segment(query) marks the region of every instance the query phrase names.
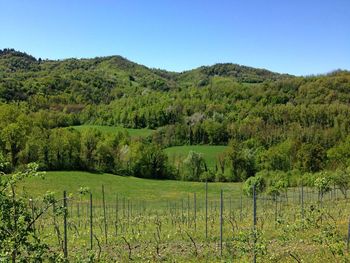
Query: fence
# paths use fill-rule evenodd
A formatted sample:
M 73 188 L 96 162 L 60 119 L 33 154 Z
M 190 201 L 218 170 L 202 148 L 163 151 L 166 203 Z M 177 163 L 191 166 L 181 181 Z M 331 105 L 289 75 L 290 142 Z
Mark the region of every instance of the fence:
M 321 199 L 318 192 L 311 188 L 302 187 L 289 189 L 278 196 L 269 196 L 265 194 L 257 194 L 254 187 L 252 197 L 246 197 L 241 193 L 239 198 L 233 198 L 231 194 L 222 190 L 217 194 L 217 198 L 208 199 L 208 184 L 204 183 L 204 194 L 199 195 L 195 193 L 171 201 L 167 200 L 154 202 L 148 202 L 144 200 L 131 200 L 125 197 L 120 193 L 110 193 L 102 186 L 102 200 L 95 200 L 92 194 L 76 198 L 68 197 L 65 191 L 62 200 L 53 206 L 52 212 L 46 214 L 35 226 L 36 231 L 68 258 L 77 253 L 86 254 L 90 251 L 97 251 L 96 255 L 99 259 L 104 252 L 115 258 L 123 258 L 125 253 L 128 259 L 144 257 L 142 249 L 149 249 L 150 243 L 154 249 L 153 254 L 160 257 L 163 253 L 176 255 L 187 254 L 193 256 L 211 257 L 213 253 L 219 258 L 224 257 L 234 259 L 243 255 L 254 262 L 264 253 L 261 249 L 261 231 L 270 232 L 276 231 L 281 225 L 298 221 L 304 222 L 305 217 L 311 215 L 316 211 L 326 211 L 321 214 L 321 221 L 328 222 L 331 217 L 337 217 L 339 222 L 346 220 L 348 224 L 347 235 L 344 243 L 349 249 L 350 233 L 350 227 L 348 202 L 342 196 L 340 191 L 335 188 Z M 40 208 L 40 203 L 31 200 L 30 206 L 34 216 Z M 115 202 L 107 201 L 104 195 L 113 195 Z M 63 213 L 57 213 L 57 208 L 62 208 Z

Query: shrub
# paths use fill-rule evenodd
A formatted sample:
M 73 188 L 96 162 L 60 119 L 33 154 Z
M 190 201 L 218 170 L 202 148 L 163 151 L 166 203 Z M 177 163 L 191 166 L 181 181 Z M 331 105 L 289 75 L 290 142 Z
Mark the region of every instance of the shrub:
M 264 191 L 266 188 L 266 183 L 265 179 L 261 176 L 257 175 L 258 176 L 251 177 L 246 180 L 243 187 L 243 192 L 248 196 L 252 196 L 253 194 L 253 188 L 255 185 L 255 190 L 256 194 L 264 192 Z

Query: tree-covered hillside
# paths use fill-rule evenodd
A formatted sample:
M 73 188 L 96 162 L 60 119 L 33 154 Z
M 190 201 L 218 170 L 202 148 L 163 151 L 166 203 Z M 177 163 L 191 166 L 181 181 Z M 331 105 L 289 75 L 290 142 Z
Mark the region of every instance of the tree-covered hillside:
M 8 171 L 32 161 L 37 161 L 42 169 L 56 170 L 69 169 L 91 170 L 156 178 L 176 178 L 188 180 L 202 180 L 239 181 L 264 170 L 278 171 L 284 174 L 296 169 L 300 173 L 342 169 L 350 166 L 350 105 L 350 73 L 346 71 L 336 71 L 326 75 L 303 77 L 297 77 L 234 64 L 217 64 L 179 73 L 147 68 L 119 56 L 101 57 L 90 59 L 42 60 L 11 49 L 0 50 L 0 157 L 8 160 Z M 162 150 L 173 145 L 209 145 L 229 145 L 228 150 L 219 156 L 214 169 L 209 169 L 202 156 L 192 152 L 186 158 L 172 162 Z M 145 138 L 129 136 L 125 131 L 107 134 L 91 129 L 77 130 L 66 127 L 83 124 L 156 129 L 153 133 Z

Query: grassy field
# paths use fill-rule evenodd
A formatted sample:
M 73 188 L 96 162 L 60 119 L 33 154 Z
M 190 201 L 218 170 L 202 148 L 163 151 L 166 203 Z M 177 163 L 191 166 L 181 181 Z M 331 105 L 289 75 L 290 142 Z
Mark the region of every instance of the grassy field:
M 132 138 L 133 137 L 146 137 L 152 134 L 153 130 L 149 129 L 138 129 L 124 128 L 120 126 L 117 127 L 113 126 L 90 125 L 81 125 L 79 126 L 72 126 L 73 128 L 78 130 L 81 131 L 87 129 L 91 129 L 93 128 L 98 130 L 104 133 L 117 133 L 115 132 L 126 130 Z
M 47 191 L 51 191 L 61 195 L 64 190 L 70 193 L 75 194 L 80 187 L 89 187 L 96 199 L 101 199 L 101 188 L 103 183 L 105 189 L 107 198 L 114 200 L 116 194 L 128 198 L 135 200 L 140 200 L 155 201 L 160 199 L 165 200 L 172 200 L 186 198 L 188 194 L 196 192 L 199 196 L 203 196 L 205 188 L 204 183 L 194 182 L 187 182 L 168 180 L 163 181 L 120 176 L 109 174 L 102 174 L 74 171 L 61 171 L 57 172 L 47 172 L 44 179 L 38 178 L 29 178 L 19 187 L 34 196 L 42 195 Z M 238 197 L 241 191 L 241 183 L 210 183 L 208 192 L 209 198 L 219 197 L 220 188 Z
M 200 153 L 202 153 L 205 160 L 209 168 L 214 168 L 217 161 L 217 157 L 220 153 L 224 152 L 227 148 L 227 146 L 202 145 L 187 145 L 185 146 L 180 146 L 170 147 L 166 149 L 165 150 L 165 151 L 168 155 L 170 159 L 171 160 L 175 158 L 186 158 L 186 157 L 190 151 L 194 151 Z

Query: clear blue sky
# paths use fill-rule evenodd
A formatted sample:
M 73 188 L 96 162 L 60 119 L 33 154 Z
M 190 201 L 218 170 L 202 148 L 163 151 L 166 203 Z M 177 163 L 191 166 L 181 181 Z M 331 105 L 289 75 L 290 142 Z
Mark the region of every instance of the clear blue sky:
M 230 62 L 299 75 L 325 73 L 338 68 L 350 69 L 350 0 L 186 0 L 109 0 L 0 0 L 0 49 L 10 47 L 42 58 L 59 59 L 71 57 L 92 57 L 118 54 L 136 62 L 147 66 L 176 71 L 186 70 L 202 65 L 208 65 L 220 62 Z

